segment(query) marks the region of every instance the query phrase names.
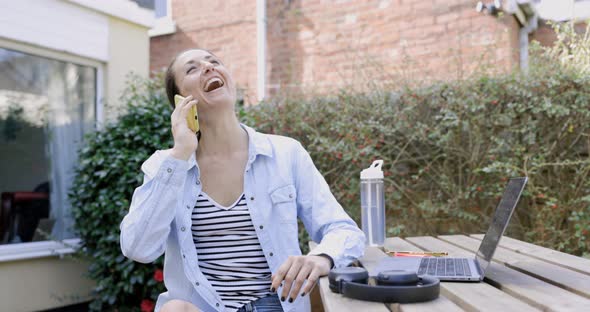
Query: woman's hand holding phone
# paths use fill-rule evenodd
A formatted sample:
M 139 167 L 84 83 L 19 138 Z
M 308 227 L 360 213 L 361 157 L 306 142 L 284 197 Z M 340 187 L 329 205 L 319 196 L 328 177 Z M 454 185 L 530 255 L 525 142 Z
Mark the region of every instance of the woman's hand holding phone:
M 187 118 L 192 108 L 199 102 L 190 95 L 178 103 L 171 115 L 172 132 L 174 141 L 174 147 L 172 148 L 171 155 L 176 158 L 184 160 L 188 160 L 190 157 L 196 150 L 198 146 L 198 139 L 196 133 L 188 127 Z
M 198 119 L 197 108 L 196 104 L 195 106 L 191 106 L 191 107 L 187 116 L 187 123 L 189 128 L 195 133 L 199 132 L 200 130 Z M 174 97 L 175 107 L 179 106 L 181 102 L 185 99 L 183 96 L 176 94 Z

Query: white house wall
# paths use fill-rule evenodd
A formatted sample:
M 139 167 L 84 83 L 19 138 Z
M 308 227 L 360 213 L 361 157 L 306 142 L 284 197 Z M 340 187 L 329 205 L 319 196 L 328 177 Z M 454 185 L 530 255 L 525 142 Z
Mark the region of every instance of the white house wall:
M 109 18 L 94 11 L 66 2 L 58 0 L 17 0 L 0 0 L 0 37 L 78 55 L 106 62 L 109 58 Z
M 125 86 L 126 77 L 131 72 L 147 78 L 149 74 L 149 42 L 148 31 L 154 20 L 132 2 L 125 0 L 0 0 L 0 47 L 39 56 L 96 68 L 97 78 L 97 119 L 99 123 L 114 117 L 122 104 L 118 99 Z M 73 261 L 67 257 L 61 258 L 47 242 L 34 242 L 0 246 L 0 311 L 39 311 L 87 301 L 95 283 L 84 276 L 90 263 L 86 261 Z M 0 98 L 7 96 L 6 91 Z

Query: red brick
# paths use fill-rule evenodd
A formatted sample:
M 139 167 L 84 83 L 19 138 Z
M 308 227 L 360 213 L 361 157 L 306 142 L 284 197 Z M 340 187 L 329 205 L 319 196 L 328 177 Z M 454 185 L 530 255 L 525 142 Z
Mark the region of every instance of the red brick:
M 267 5 L 267 89 L 270 94 L 296 93 L 301 91 L 326 92 L 362 79 L 365 74 L 390 79 L 413 79 L 417 82 L 465 77 L 481 66 L 482 57 L 497 63 L 501 70 L 509 70 L 518 65 L 518 26 L 512 16 L 497 18 L 476 12 L 473 0 L 392 0 L 370 1 L 363 0 L 329 1 L 317 0 L 299 1 L 268 0 Z M 224 1 L 178 0 L 172 2 L 172 11 L 178 29 L 175 34 L 151 38 L 151 70 L 166 66 L 175 54 L 190 47 L 208 48 L 219 55 L 231 71 L 239 87 L 243 89 L 247 103 L 255 103 L 257 78 L 256 61 L 256 1 L 228 0 Z M 554 33 L 543 25 L 532 37 L 547 45 L 554 41 Z M 355 15 L 356 21 L 346 24 L 346 15 Z
M 448 23 L 454 21 L 456 21 L 460 19 L 460 15 L 459 12 L 450 12 L 448 13 L 436 16 L 436 24 L 443 24 Z

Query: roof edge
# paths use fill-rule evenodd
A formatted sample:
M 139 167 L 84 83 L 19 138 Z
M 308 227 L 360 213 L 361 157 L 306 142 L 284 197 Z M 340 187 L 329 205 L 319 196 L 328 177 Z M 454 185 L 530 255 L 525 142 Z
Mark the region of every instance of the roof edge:
M 137 3 L 127 0 L 103 0 L 99 1 L 95 0 L 65 0 L 67 1 L 80 6 L 111 16 L 148 28 L 153 28 L 155 21 L 154 11 L 140 7 Z

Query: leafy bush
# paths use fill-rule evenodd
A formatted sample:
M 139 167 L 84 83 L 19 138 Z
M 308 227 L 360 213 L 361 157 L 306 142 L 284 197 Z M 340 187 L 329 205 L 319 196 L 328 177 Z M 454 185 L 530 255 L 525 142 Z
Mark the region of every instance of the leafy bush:
M 385 159 L 385 177 L 388 236 L 432 235 L 451 233 L 470 233 L 483 231 L 508 178 L 512 176 L 529 176 L 529 183 L 509 229 L 510 235 L 538 244 L 580 255 L 588 254 L 590 223 L 590 76 L 580 69 L 585 68 L 581 59 L 562 52 L 572 44 L 588 46 L 588 41 L 575 37 L 559 41 L 557 47 L 544 49 L 537 46 L 530 73 L 526 76 L 517 73 L 494 77 L 482 76 L 468 80 L 434 84 L 428 87 L 397 90 L 378 90 L 369 94 L 352 94 L 344 91 L 334 96 L 317 97 L 312 99 L 282 98 L 238 111 L 241 120 L 263 132 L 287 135 L 300 140 L 307 148 L 337 198 L 359 224 L 359 172 L 377 158 Z M 88 273 L 97 282 L 96 299 L 91 305 L 93 311 L 113 310 L 124 311 L 150 310 L 157 295 L 165 290 L 161 282 L 162 256 L 154 264 L 140 264 L 124 258 L 119 248 L 119 225 L 129 206 L 133 189 L 141 183 L 140 164 L 156 149 L 169 148 L 172 144 L 169 121 L 170 108 L 164 95 L 162 77 L 146 81 L 134 79 L 125 93 L 126 111 L 118 121 L 87 137 L 86 147 L 82 148 L 74 188 L 70 194 L 77 230 L 83 241 L 82 253 L 94 259 Z M 302 233 L 301 248 L 306 249 L 306 235 Z
M 262 131 L 287 135 L 302 140 L 340 201 L 359 222 L 359 173 L 376 158 L 384 159 L 386 167 L 385 181 L 388 235 L 432 235 L 448 233 L 471 233 L 484 231 L 508 178 L 514 176 L 529 176 L 529 182 L 509 234 L 519 238 L 580 255 L 589 249 L 587 235 L 590 228 L 589 134 L 590 114 L 588 108 L 590 78 L 573 77 L 565 73 L 555 73 L 551 75 L 524 78 L 517 74 L 496 78 L 486 77 L 461 83 L 442 83 L 418 90 L 406 90 L 400 93 L 377 92 L 371 95 L 352 95 L 343 93 L 338 97 L 315 99 L 306 102 L 286 100 L 276 104 L 260 105 L 244 113 L 244 119 Z
M 158 294 L 166 290 L 161 281 L 162 256 L 152 264 L 143 264 L 131 261 L 122 255 L 119 243 L 119 225 L 128 210 L 134 188 L 140 185 L 143 177 L 139 166 L 156 150 L 172 146 L 172 136 L 170 130 L 170 107 L 165 96 L 161 77 L 146 82 L 134 76 L 123 98 L 126 104 L 126 111 L 117 122 L 106 125 L 98 132 L 87 136 L 85 146 L 80 152 L 80 161 L 74 183 L 75 187 L 71 190 L 70 195 L 77 232 L 83 241 L 82 253 L 94 260 L 89 268 L 89 277 L 96 281 L 96 298 L 90 305 L 91 311 L 105 311 L 118 307 L 117 311 L 130 311 L 149 310 Z

